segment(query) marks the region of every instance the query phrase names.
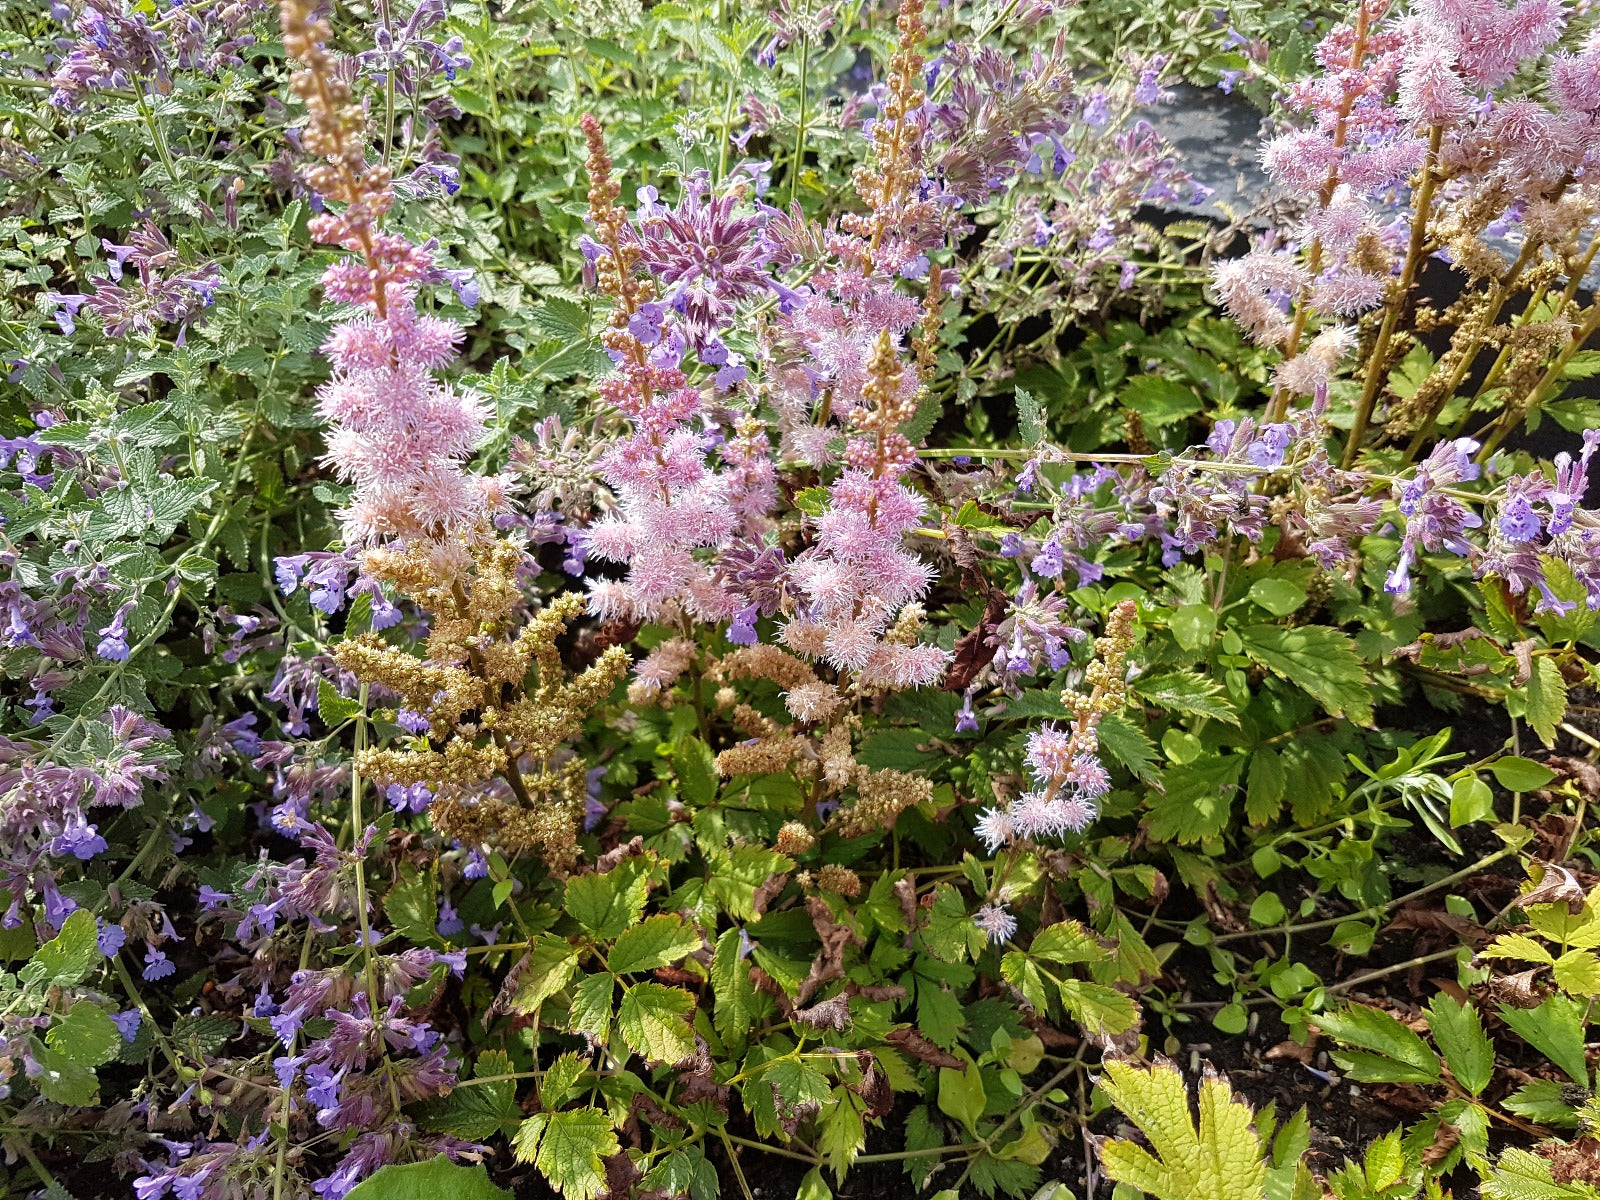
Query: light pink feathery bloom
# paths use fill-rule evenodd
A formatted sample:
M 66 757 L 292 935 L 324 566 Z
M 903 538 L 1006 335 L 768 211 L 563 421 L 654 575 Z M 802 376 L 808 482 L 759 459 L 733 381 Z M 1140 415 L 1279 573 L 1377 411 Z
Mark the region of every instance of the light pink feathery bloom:
M 986 934 L 991 942 L 997 944 L 1006 943 L 1017 931 L 1017 921 L 1004 904 L 996 902 L 980 906 L 973 915 L 973 921 L 977 928 Z

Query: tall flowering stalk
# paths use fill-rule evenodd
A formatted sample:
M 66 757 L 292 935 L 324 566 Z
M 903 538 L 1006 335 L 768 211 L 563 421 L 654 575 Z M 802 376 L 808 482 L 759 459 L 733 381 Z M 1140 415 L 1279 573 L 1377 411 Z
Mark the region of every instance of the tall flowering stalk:
M 458 324 L 417 311 L 418 288 L 446 279 L 429 244 L 420 245 L 382 227 L 395 199 L 390 171 L 384 161 L 368 161 L 368 118 L 326 46 L 332 30 L 308 0 L 285 0 L 280 8 L 286 52 L 301 64 L 291 77 L 291 90 L 305 105 L 309 116 L 300 136 L 305 151 L 319 160 L 304 168 L 304 182 L 324 207 L 307 223 L 314 239 L 352 252 L 323 273 L 327 298 L 363 311 L 338 325 L 324 347 L 335 374 L 318 392 L 319 411 L 332 427 L 327 439 L 329 461 L 355 487 L 344 517 L 346 537 L 353 542 L 438 536 L 473 529 L 504 503 L 500 480 L 470 476 L 462 467 L 484 435 L 485 411 L 480 400 L 439 380 L 436 373 L 453 362 L 463 332 Z
M 727 544 L 739 524 L 725 479 L 706 462 L 707 438 L 693 426 L 704 411 L 702 396 L 679 364 L 687 342 L 693 341 L 703 362 L 730 357 L 715 332 L 731 313 L 731 296 L 756 282 L 748 276 L 755 266 L 735 267 L 732 289 L 721 288 L 721 276 L 698 269 L 714 255 L 681 253 L 704 233 L 713 245 L 725 238 L 734 250 L 749 239 L 754 227 L 728 228 L 725 202 L 712 200 L 709 212 L 695 212 L 700 197 L 691 198 L 688 215 L 673 220 L 668 234 L 648 241 L 630 228 L 598 120 L 586 113 L 582 122 L 588 149 L 590 238 L 585 247 L 595 284 L 616 302 L 603 341 L 618 370 L 600 383 L 601 399 L 629 422 L 632 430 L 600 458 L 600 474 L 617 492 L 618 510 L 590 527 L 583 540 L 587 555 L 629 566 L 624 580 L 589 579 L 589 610 L 596 616 L 644 621 L 659 617 L 673 603 L 695 618 L 714 621 L 732 617 L 744 604 L 720 586 L 713 570 L 694 552 Z M 639 276 L 648 261 L 663 280 L 677 284 L 679 310 L 658 301 L 653 279 Z

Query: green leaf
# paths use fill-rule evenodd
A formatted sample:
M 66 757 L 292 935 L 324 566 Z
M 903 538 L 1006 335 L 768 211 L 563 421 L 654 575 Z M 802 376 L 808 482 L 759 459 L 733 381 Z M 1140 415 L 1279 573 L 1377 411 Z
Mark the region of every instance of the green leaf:
M 625 991 L 617 1016 L 618 1027 L 629 1046 L 652 1062 L 675 1063 L 689 1056 L 694 1051 L 694 1036 L 687 1019 L 694 1006 L 693 997 L 682 989 L 654 983 L 637 983 Z
M 608 969 L 619 975 L 651 971 L 678 961 L 701 946 L 702 940 L 699 931 L 675 914 L 656 914 L 622 933 L 607 959 Z
M 1586 1088 L 1591 1086 L 1584 1047 L 1585 1041 L 1585 1024 L 1583 1015 L 1586 1005 L 1565 996 L 1552 996 L 1536 1007 L 1523 1009 L 1501 1005 L 1498 1011 L 1503 1022 L 1518 1036 L 1541 1053 L 1576 1083 Z
M 320 718 L 329 729 L 341 724 L 361 711 L 360 700 L 344 698 L 326 679 L 319 679 L 317 691 L 318 700 L 317 707 Z
M 84 1000 L 75 1004 L 66 1015 L 53 1021 L 46 1035 L 46 1043 L 70 1062 L 89 1067 L 95 1067 L 109 1062 L 117 1057 L 123 1045 L 121 1034 L 107 1013 L 94 1003 Z
M 940 1067 L 937 1099 L 940 1110 L 965 1126 L 970 1133 L 976 1134 L 977 1126 L 983 1115 L 987 1100 L 981 1072 L 977 1066 L 969 1063 L 964 1070 L 947 1067 Z
M 771 1087 L 786 1111 L 824 1102 L 831 1095 L 827 1077 L 804 1060 L 784 1059 L 773 1063 L 762 1072 L 761 1080 Z
M 847 1087 L 842 1085 L 834 1090 L 835 1102 L 829 1106 L 821 1123 L 818 1140 L 825 1164 L 841 1179 L 846 1173 L 865 1143 L 865 1132 L 862 1099 Z
M 1489 769 L 1501 786 L 1512 792 L 1524 793 L 1544 787 L 1556 777 L 1554 771 L 1540 763 L 1522 757 L 1506 756 L 1489 763 Z
M 1365 667 L 1352 639 L 1336 629 L 1320 626 L 1249 625 L 1238 630 L 1244 653 L 1274 674 L 1302 689 L 1334 716 L 1347 716 L 1358 724 L 1372 723 L 1371 700 Z
M 1492 789 L 1478 775 L 1465 775 L 1455 781 L 1451 789 L 1450 823 L 1453 829 L 1480 821 L 1492 820 L 1494 816 L 1493 795 Z
M 1540 560 L 1546 586 L 1559 600 L 1571 603 L 1576 606 L 1566 613 L 1534 613 L 1534 621 L 1551 643 L 1576 642 L 1592 630 L 1600 619 L 1600 613 L 1589 607 L 1587 589 L 1564 560 L 1554 556 L 1542 556 Z
M 1259 745 L 1250 756 L 1245 805 L 1246 818 L 1252 827 L 1260 827 L 1277 816 L 1281 809 L 1286 790 L 1287 779 L 1281 756 L 1271 746 Z
M 347 1200 L 440 1200 L 444 1197 L 454 1200 L 509 1200 L 513 1194 L 491 1183 L 484 1165 L 458 1164 L 441 1155 L 424 1162 L 386 1165 L 347 1193 Z
M 598 939 L 616 938 L 641 918 L 646 901 L 648 886 L 648 865 L 643 858 L 632 858 L 607 873 L 575 876 L 567 881 L 562 903 L 564 910 Z
M 1472 1096 L 1478 1096 L 1493 1078 L 1494 1062 L 1494 1048 L 1484 1031 L 1476 1007 L 1461 1003 L 1442 992 L 1434 996 L 1428 1008 L 1429 1029 L 1443 1054 L 1451 1074 Z
M 1122 404 L 1140 414 L 1147 429 L 1159 429 L 1201 411 L 1204 402 L 1192 389 L 1171 379 L 1149 374 L 1141 374 L 1129 378 L 1123 388 L 1120 398 Z
M 802 490 L 796 493 L 793 502 L 796 509 L 812 517 L 821 516 L 827 509 L 829 502 L 829 493 L 827 487 L 813 486 Z
M 1572 949 L 1561 955 L 1553 964 L 1553 976 L 1558 987 L 1569 994 L 1589 997 L 1600 995 L 1600 960 L 1588 949 Z
M 1305 589 L 1287 579 L 1270 577 L 1254 581 L 1248 592 L 1248 597 L 1255 604 L 1276 616 L 1286 616 L 1300 608 L 1309 596 Z
M 615 980 L 608 973 L 597 973 L 583 978 L 575 988 L 569 1014 L 569 1027 L 571 1031 L 588 1033 L 602 1044 L 609 1039 L 613 1014 L 612 1003 Z
M 718 780 L 714 762 L 714 756 L 708 746 L 697 737 L 687 735 L 679 743 L 672 756 L 674 772 L 677 778 L 680 798 L 696 807 L 707 807 L 715 802 L 718 789 Z
M 1441 1066 L 1438 1057 L 1417 1034 L 1386 1012 L 1367 1005 L 1352 1004 L 1342 1010 L 1322 1013 L 1314 1018 L 1315 1024 L 1341 1044 L 1341 1049 L 1333 1051 L 1333 1058 L 1351 1078 L 1361 1082 L 1389 1082 L 1434 1083 L 1440 1078 Z
M 712 961 L 711 978 L 715 998 L 714 1023 L 716 1030 L 726 1040 L 741 1037 L 749 1030 L 754 1014 L 755 988 L 750 981 L 748 965 L 740 955 L 740 930 L 736 927 L 731 927 L 718 938 Z
M 554 1189 L 569 1200 L 594 1200 L 606 1187 L 603 1160 L 619 1152 L 619 1146 L 609 1117 L 601 1109 L 587 1107 L 547 1114 L 541 1113 L 527 1119 L 519 1129 L 513 1143 L 516 1159 L 525 1162 L 532 1161 Z
M 1481 1194 L 1487 1200 L 1600 1200 L 1600 1190 L 1584 1183 L 1559 1184 L 1553 1181 L 1551 1159 L 1513 1146 L 1506 1150 L 1494 1168 L 1492 1175 L 1482 1182 Z
M 1132 999 L 1123 993 L 1104 985 L 1092 982 L 1068 978 L 1060 981 L 1059 990 L 1063 1006 L 1084 1029 L 1094 1037 L 1121 1034 L 1137 1024 L 1139 1017 L 1138 1010 Z
M 1557 730 L 1567 711 L 1567 686 L 1559 667 L 1552 657 L 1542 656 L 1534 659 L 1534 668 L 1525 689 L 1525 719 L 1546 747 L 1554 747 Z
M 589 315 L 582 306 L 572 301 L 559 297 L 548 297 L 544 303 L 527 311 L 527 316 L 537 328 L 551 339 L 566 343 L 574 343 L 587 340 L 589 335 Z
M 1080 923 L 1074 920 L 1066 920 L 1039 930 L 1029 949 L 1029 954 L 1046 961 L 1063 964 L 1106 962 L 1111 958 L 1110 952 Z
M 32 963 L 44 968 L 42 983 L 55 988 L 80 984 L 102 958 L 98 948 L 96 919 L 87 909 L 79 908 L 68 916 L 57 936 L 40 948 L 33 957 Z
M 1175 672 L 1152 676 L 1141 676 L 1133 681 L 1132 690 L 1143 699 L 1165 710 L 1193 716 L 1216 719 L 1236 727 L 1239 723 L 1238 712 L 1216 681 L 1193 672 Z
M 384 898 L 384 912 L 395 931 L 416 945 L 438 947 L 445 944 L 437 931 L 438 914 L 437 903 L 438 883 L 434 870 L 422 871 L 408 864 L 401 869 L 400 877 Z
M 1047 435 L 1043 405 L 1028 391 L 1019 387 L 1015 393 L 1015 402 L 1017 411 L 1019 440 L 1026 446 L 1034 446 L 1044 441 Z
M 58 1104 L 79 1107 L 86 1107 L 99 1103 L 98 1081 L 93 1069 L 78 1062 L 57 1050 L 45 1048 L 34 1054 L 40 1070 L 31 1080 L 42 1096 Z
M 430 1102 L 421 1109 L 420 1122 L 423 1128 L 472 1141 L 484 1141 L 511 1132 L 517 1125 L 522 1113 L 516 1099 L 516 1080 L 496 1077 L 513 1074 L 511 1058 L 502 1051 L 491 1050 L 480 1053 L 474 1064 L 474 1084 L 469 1087 L 458 1086 L 445 1096 Z
M 1176 609 L 1169 619 L 1168 624 L 1178 645 L 1186 651 L 1196 651 L 1208 646 L 1215 634 L 1217 625 L 1216 612 L 1207 604 L 1188 604 Z
M 1175 842 L 1186 845 L 1216 836 L 1227 826 L 1234 794 L 1238 791 L 1238 779 L 1246 760 L 1243 756 L 1218 754 L 1205 757 L 1191 763 L 1169 767 L 1162 775 L 1164 792 L 1149 796 L 1150 812 L 1147 821 L 1150 837 L 1158 842 Z
M 1177 1069 L 1165 1062 L 1147 1069 L 1108 1058 L 1099 1085 L 1114 1105 L 1138 1127 L 1150 1144 L 1151 1150 L 1125 1140 L 1108 1140 L 1101 1148 L 1102 1165 L 1113 1180 L 1134 1187 L 1160 1200 L 1261 1200 L 1266 1183 L 1265 1153 L 1252 1124 L 1253 1115 L 1248 1105 L 1236 1099 L 1229 1085 L 1219 1077 L 1208 1077 L 1200 1084 L 1198 1128 L 1191 1117 L 1187 1088 Z
M 588 1065 L 576 1052 L 568 1052 L 558 1057 L 550 1066 L 541 1080 L 539 1090 L 541 1106 L 548 1111 L 558 1108 L 566 1094 L 588 1069 Z
M 541 935 L 530 948 L 517 968 L 518 975 L 516 987 L 509 1002 L 513 1011 L 522 1014 L 534 1014 L 543 1002 L 566 986 L 577 969 L 577 954 L 565 939 L 549 935 Z

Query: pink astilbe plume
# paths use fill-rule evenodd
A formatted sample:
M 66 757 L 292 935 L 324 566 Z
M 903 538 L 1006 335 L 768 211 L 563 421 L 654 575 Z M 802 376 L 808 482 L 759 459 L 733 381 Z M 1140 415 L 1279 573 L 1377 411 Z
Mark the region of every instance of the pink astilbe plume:
M 589 557 L 628 566 L 624 579 L 588 579 L 590 612 L 599 617 L 644 621 L 660 618 L 673 606 L 699 620 L 728 620 L 748 604 L 697 552 L 726 545 L 750 518 L 751 498 L 769 496 L 751 459 L 761 457 L 751 437 L 742 448 L 743 465 L 733 484 L 706 461 L 712 441 L 699 425 L 705 410 L 703 396 L 679 364 L 683 350 L 692 340 L 702 361 L 726 368 L 732 357 L 716 335 L 734 302 L 755 286 L 756 254 L 724 276 L 714 262 L 740 258 L 740 249 L 754 238 L 757 226 L 735 223 L 732 210 L 707 205 L 700 191 L 692 189 L 687 213 L 667 219 L 649 194 L 644 197 L 645 235 L 631 226 L 616 199 L 620 192 L 598 121 L 587 113 L 582 119 L 588 150 L 590 239 L 584 245 L 594 283 L 617 302 L 603 341 L 618 370 L 600 383 L 601 400 L 629 422 L 630 430 L 599 459 L 600 474 L 616 493 L 617 508 L 588 529 L 583 543 Z M 641 277 L 647 265 L 673 285 L 681 310 L 656 300 L 654 277 Z M 725 310 L 716 295 L 719 282 L 734 290 Z M 720 239 L 729 243 L 719 253 L 706 254 Z
M 437 379 L 434 374 L 454 361 L 462 330 L 455 323 L 420 314 L 415 306 L 418 286 L 444 280 L 431 243 L 420 245 L 379 227 L 395 196 L 388 167 L 367 160 L 365 115 L 326 45 L 332 30 L 303 0 L 284 0 L 282 15 L 286 51 L 303 65 L 292 76 L 291 88 L 309 110 L 301 142 L 318 160 L 304 170 L 305 183 L 327 206 L 307 223 L 314 239 L 349 250 L 353 256 L 330 265 L 322 278 L 328 299 L 366 311 L 337 325 L 323 348 L 334 368 L 332 377 L 318 392 L 318 410 L 331 427 L 327 438 L 329 462 L 355 487 L 344 515 L 346 539 L 352 543 L 439 536 L 477 527 L 504 504 L 502 481 L 467 475 L 463 466 L 483 437 L 486 415 L 480 400 Z

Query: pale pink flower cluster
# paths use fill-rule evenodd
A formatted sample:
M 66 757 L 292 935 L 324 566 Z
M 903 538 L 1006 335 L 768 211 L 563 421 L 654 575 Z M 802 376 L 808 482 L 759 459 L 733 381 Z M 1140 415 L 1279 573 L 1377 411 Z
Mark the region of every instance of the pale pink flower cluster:
M 730 502 L 728 480 L 707 464 L 708 438 L 694 426 L 703 409 L 702 395 L 678 366 L 651 362 L 641 354 L 620 353 L 620 370 L 599 385 L 603 400 L 631 421 L 631 432 L 608 449 L 599 462 L 600 473 L 617 495 L 617 508 L 588 529 L 584 546 L 587 556 L 628 566 L 625 579 L 588 579 L 590 613 L 603 619 L 653 620 L 674 602 L 698 620 L 730 620 L 743 606 L 743 598 L 723 588 L 712 565 L 696 557 L 696 550 L 725 546 L 741 523 Z
M 830 505 L 811 522 L 816 541 L 793 564 L 790 581 L 804 599 L 797 614 L 783 629 L 782 640 L 792 649 L 858 675 L 862 685 L 891 688 L 922 687 L 939 679 L 949 656 L 935 645 L 886 640 L 885 634 L 904 606 L 923 597 L 932 582 L 933 570 L 905 546 L 905 535 L 920 525 L 926 507 L 922 498 L 898 481 L 898 469 L 875 475 L 854 467 L 845 469 L 830 489 Z
M 408 291 L 389 288 L 385 316 L 370 313 L 336 326 L 324 347 L 335 374 L 318 392 L 318 411 L 331 428 L 327 436 L 328 458 L 342 477 L 356 485 L 344 515 L 346 539 L 354 543 L 392 537 L 440 536 L 475 526 L 504 504 L 502 481 L 467 474 L 462 468 L 483 437 L 487 413 L 480 398 L 437 379 L 436 372 L 454 360 L 462 331 L 456 323 L 418 313 Z
M 1036 786 L 1012 800 L 1006 808 L 989 808 L 979 815 L 974 829 L 992 852 L 1016 840 L 1059 837 L 1067 833 L 1082 833 L 1099 813 L 1098 801 L 1110 790 L 1110 776 L 1097 756 L 1087 748 L 1094 741 L 1069 729 L 1047 724 L 1029 734 L 1024 758 Z
M 1408 16 L 1384 18 L 1382 5 L 1369 2 L 1356 22 L 1333 29 L 1318 47 L 1319 72 L 1288 90 L 1286 107 L 1308 118 L 1307 126 L 1282 132 L 1265 145 L 1262 163 L 1282 189 L 1308 202 L 1308 215 L 1289 247 L 1264 246 L 1217 269 L 1218 299 L 1260 345 L 1294 347 L 1285 306 L 1298 301 L 1325 318 L 1353 318 L 1386 302 L 1406 255 L 1407 237 L 1392 204 L 1430 168 L 1437 184 L 1429 201 L 1467 207 L 1480 197 L 1500 213 L 1531 222 L 1555 194 L 1600 166 L 1600 41 L 1592 36 L 1581 52 L 1543 58 L 1564 32 L 1569 13 L 1560 0 L 1421 0 Z M 1542 98 L 1499 94 L 1523 68 L 1539 79 Z M 1302 393 L 1327 374 L 1319 363 L 1306 365 L 1307 377 L 1282 381 Z

